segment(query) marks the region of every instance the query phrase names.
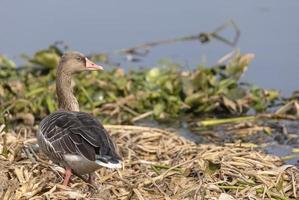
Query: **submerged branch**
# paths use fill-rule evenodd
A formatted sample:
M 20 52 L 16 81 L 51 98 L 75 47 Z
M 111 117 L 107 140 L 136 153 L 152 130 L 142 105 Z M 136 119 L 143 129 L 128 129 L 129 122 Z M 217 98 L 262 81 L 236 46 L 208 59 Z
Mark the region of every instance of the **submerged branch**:
M 222 25 L 215 29 L 214 31 L 210 32 L 202 32 L 198 34 L 180 37 L 179 37 L 172 39 L 163 40 L 145 43 L 137 46 L 120 50 L 113 52 L 117 54 L 132 55 L 143 56 L 147 55 L 147 54 L 151 48 L 162 45 L 175 44 L 173 43 L 181 42 L 198 40 L 203 44 L 209 42 L 214 39 L 224 43 L 232 47 L 235 47 L 238 42 L 240 35 L 240 31 L 238 27 L 233 20 L 229 20 Z M 235 31 L 235 36 L 232 42 L 229 39 L 222 37 L 219 33 L 225 29 L 230 28 L 228 27 L 233 27 Z M 140 52 L 140 50 L 145 50 L 144 52 Z

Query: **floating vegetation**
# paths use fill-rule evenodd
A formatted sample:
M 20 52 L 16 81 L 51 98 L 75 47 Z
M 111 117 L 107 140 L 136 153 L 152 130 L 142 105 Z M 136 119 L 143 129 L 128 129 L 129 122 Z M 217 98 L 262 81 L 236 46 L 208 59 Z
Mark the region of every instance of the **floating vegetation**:
M 205 144 L 197 145 L 192 142 L 177 136 L 173 132 L 152 128 L 129 126 L 120 126 L 106 126 L 118 145 L 124 161 L 123 168 L 116 172 L 106 168 L 97 170 L 96 175 L 97 190 L 73 175 L 70 187 L 65 187 L 61 184 L 63 180 L 64 169 L 53 164 L 41 154 L 36 154 L 29 153 L 31 148 L 30 144 L 35 143 L 36 139 L 32 138 L 35 134 L 35 129 L 22 128 L 0 133 L 0 143 L 0 197 L 5 200 L 10 199 L 136 199 L 140 200 L 147 199 L 247 199 L 275 199 L 284 200 L 299 199 L 299 169 L 291 165 L 282 165 L 282 161 L 278 157 L 269 155 L 254 150 L 248 145 L 227 144 L 223 146 L 218 146 L 211 144 Z
M 238 52 L 225 63 L 212 67 L 197 66 L 193 71 L 182 70 L 181 66 L 168 60 L 161 61 L 153 68 L 126 72 L 120 68 L 114 68 L 100 73 L 80 74 L 75 80 L 75 93 L 81 105 L 81 109 L 102 117 L 104 122 L 108 122 L 116 124 L 128 124 L 150 116 L 157 120 L 165 121 L 188 115 L 193 117 L 214 116 L 238 116 L 246 114 L 250 111 L 257 113 L 264 112 L 280 104 L 285 104 L 278 91 L 274 90 L 267 90 L 247 84 L 240 83 L 240 78 L 246 70 L 254 56 L 250 54 L 243 55 Z M 1 113 L 0 118 L 2 123 L 22 120 L 31 122 L 35 119 L 39 120 L 43 117 L 57 109 L 57 102 L 55 94 L 55 69 L 58 63 L 62 51 L 55 46 L 51 46 L 47 49 L 38 52 L 32 57 L 25 57 L 27 63 L 17 68 L 13 61 L 1 56 L 0 63 L 1 70 L 0 77 L 0 107 Z M 285 108 L 279 110 L 286 112 Z M 298 107 L 298 103 L 289 106 L 294 105 Z

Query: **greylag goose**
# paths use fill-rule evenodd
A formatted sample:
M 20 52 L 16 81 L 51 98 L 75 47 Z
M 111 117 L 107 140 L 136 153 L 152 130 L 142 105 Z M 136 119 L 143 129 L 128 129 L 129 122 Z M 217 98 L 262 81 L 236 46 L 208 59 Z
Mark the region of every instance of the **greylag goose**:
M 57 97 L 58 95 L 59 110 L 51 114 L 43 119 L 40 124 L 37 135 L 38 143 L 42 151 L 54 162 L 65 167 L 66 171 L 63 184 L 67 186 L 71 175 L 74 174 L 82 178 L 82 175 L 89 174 L 89 180 L 91 180 L 92 173 L 97 169 L 102 166 L 110 168 L 121 168 L 121 159 L 115 150 L 116 146 L 105 129 L 97 119 L 89 114 L 79 111 L 79 104 L 73 93 L 71 85 L 71 76 L 76 73 L 83 71 L 104 70 L 101 66 L 97 65 L 89 60 L 82 54 L 78 52 L 68 52 L 63 55 L 57 68 L 56 87 Z

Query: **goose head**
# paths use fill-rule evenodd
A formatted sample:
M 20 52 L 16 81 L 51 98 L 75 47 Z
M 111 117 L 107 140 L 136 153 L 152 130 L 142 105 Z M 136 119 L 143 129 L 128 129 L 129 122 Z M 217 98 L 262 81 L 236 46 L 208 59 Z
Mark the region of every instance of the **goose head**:
M 103 67 L 94 63 L 91 61 L 81 53 L 79 52 L 72 51 L 64 53 L 60 61 L 59 67 L 60 69 L 68 74 L 72 74 L 84 71 L 90 71 L 103 70 Z

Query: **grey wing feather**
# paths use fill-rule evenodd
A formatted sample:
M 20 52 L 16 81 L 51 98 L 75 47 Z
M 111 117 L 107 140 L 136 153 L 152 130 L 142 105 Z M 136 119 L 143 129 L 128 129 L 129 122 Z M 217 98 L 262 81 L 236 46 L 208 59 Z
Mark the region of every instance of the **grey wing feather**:
M 97 119 L 90 115 L 86 113 L 80 112 L 75 112 L 59 111 L 50 115 L 41 122 L 40 127 L 41 140 L 42 140 L 41 145 L 46 152 L 56 159 L 61 159 L 63 154 L 72 154 L 84 156 L 86 158 L 91 161 L 100 160 L 104 162 L 110 162 L 115 163 L 122 159 L 120 157 L 115 150 L 115 145 L 107 132 Z

